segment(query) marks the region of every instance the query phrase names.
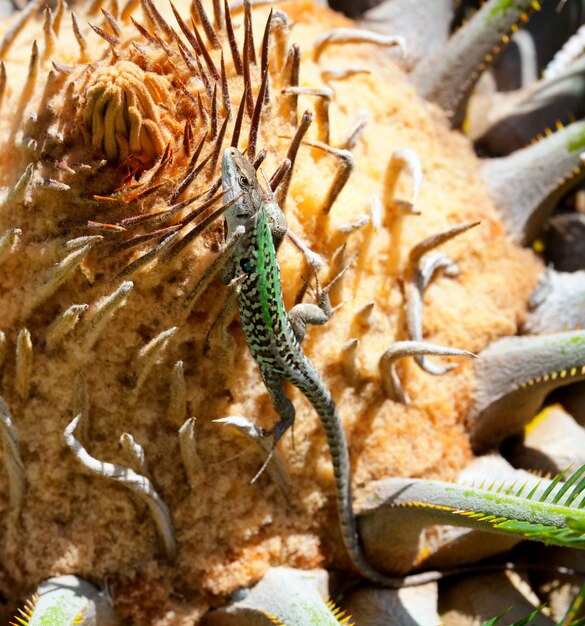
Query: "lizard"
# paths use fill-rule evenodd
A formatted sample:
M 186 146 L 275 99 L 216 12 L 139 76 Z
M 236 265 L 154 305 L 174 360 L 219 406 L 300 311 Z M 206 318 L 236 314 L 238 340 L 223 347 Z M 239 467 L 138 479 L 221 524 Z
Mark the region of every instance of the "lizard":
M 222 159 L 222 184 L 227 202 L 239 196 L 226 212 L 227 240 L 235 242 L 221 270 L 221 279 L 225 284 L 236 285 L 238 305 L 243 333 L 250 352 L 257 365 L 279 420 L 265 435 L 273 438 L 273 449 L 284 434 L 295 422 L 295 407 L 284 391 L 284 382 L 289 381 L 303 393 L 315 410 L 324 429 L 333 465 L 337 508 L 343 542 L 352 563 L 360 574 L 371 581 L 387 587 L 395 588 L 437 580 L 444 575 L 439 572 L 427 572 L 404 577 L 388 577 L 375 570 L 367 561 L 360 544 L 352 503 L 349 454 L 343 425 L 329 389 L 301 348 L 307 324 L 321 325 L 326 323 L 334 311 L 329 298 L 329 290 L 347 269 L 349 264 L 325 287 L 315 286 L 317 304 L 302 303 L 296 305 L 289 311 L 285 311 L 280 278 L 280 269 L 276 256 L 276 246 L 286 234 L 286 220 L 278 205 L 263 189 L 257 179 L 256 172 L 247 158 L 231 146 L 224 151 Z

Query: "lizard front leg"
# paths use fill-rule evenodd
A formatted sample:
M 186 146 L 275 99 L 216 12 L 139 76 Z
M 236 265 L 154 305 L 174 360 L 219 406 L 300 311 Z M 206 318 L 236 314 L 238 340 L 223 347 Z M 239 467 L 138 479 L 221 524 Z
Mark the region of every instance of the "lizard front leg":
M 304 338 L 307 324 L 316 325 L 324 325 L 330 318 L 333 314 L 343 303 L 334 308 L 331 304 L 329 294 L 330 290 L 341 278 L 356 260 L 352 259 L 325 287 L 321 288 L 316 267 L 313 267 L 315 274 L 315 296 L 316 304 L 306 303 L 297 304 L 289 311 L 287 315 L 296 338 L 301 344 Z

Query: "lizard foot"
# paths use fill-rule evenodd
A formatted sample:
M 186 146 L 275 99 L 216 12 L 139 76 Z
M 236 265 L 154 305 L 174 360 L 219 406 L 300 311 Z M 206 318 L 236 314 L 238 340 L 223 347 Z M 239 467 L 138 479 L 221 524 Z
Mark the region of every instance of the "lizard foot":
M 262 436 L 265 438 L 272 438 L 272 446 L 264 462 L 261 467 L 252 479 L 251 478 L 250 484 L 254 484 L 264 471 L 273 457 L 277 444 L 289 428 L 293 427 L 294 423 L 294 419 L 281 420 L 274 425 L 272 429 L 267 430 L 263 428 Z M 294 446 L 294 438 L 293 440 L 293 448 Z

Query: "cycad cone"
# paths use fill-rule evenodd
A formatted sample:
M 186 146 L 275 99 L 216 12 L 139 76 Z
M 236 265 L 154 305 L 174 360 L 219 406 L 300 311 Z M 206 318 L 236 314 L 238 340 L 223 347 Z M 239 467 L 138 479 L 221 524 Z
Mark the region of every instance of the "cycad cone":
M 118 244 L 140 234 L 170 226 L 204 198 L 165 222 L 113 229 L 87 223 L 116 224 L 129 217 L 166 209 L 205 130 L 208 134 L 201 159 L 211 152 L 225 115 L 220 79 L 217 84 L 218 128 L 212 129 L 210 98 L 202 81 L 194 77 L 173 39 L 139 5 L 122 16 L 104 2 L 122 30 L 116 34 L 98 7 L 86 16 L 84 4 L 74 6 L 85 49 L 76 41 L 68 9 L 43 31 L 43 12 L 32 16 L 4 55 L 6 77 L 0 120 L 0 180 L 5 200 L 0 207 L 0 232 L 20 228 L 18 243 L 0 266 L 0 328 L 6 335 L 0 388 L 17 424 L 28 484 L 21 516 L 10 514 L 7 494 L 0 501 L 5 530 L 0 549 L 3 593 L 15 598 L 50 575 L 72 572 L 98 581 L 108 577 L 121 611 L 152 624 L 189 624 L 209 606 L 209 594 L 223 595 L 257 580 L 271 563 L 305 567 L 343 561 L 336 530 L 330 461 L 317 415 L 299 393 L 290 391 L 298 412 L 293 441 L 289 436 L 279 445 L 290 473 L 290 492 L 286 498 L 266 475 L 253 487 L 248 484 L 262 459 L 242 436 L 211 422 L 226 415 L 242 415 L 267 428 L 276 418 L 255 364 L 250 357 L 235 316 L 226 335 L 212 332 L 211 347 L 204 353 L 203 342 L 227 292 L 215 279 L 188 316 L 180 305 L 215 255 L 222 238 L 221 221 L 170 259 L 164 255 L 127 276 L 123 269 L 160 243 L 164 235 L 126 249 Z M 348 436 L 356 491 L 373 479 L 394 475 L 451 478 L 470 456 L 463 425 L 474 381 L 467 362 L 442 378 L 431 377 L 406 360 L 398 370 L 413 402 L 407 407 L 384 397 L 378 362 L 385 348 L 406 335 L 402 284 L 410 248 L 424 237 L 462 221 L 481 220 L 481 224 L 442 249 L 461 267 L 458 279 L 439 277 L 425 294 L 425 340 L 477 352 L 499 336 L 515 333 L 540 266 L 529 252 L 511 245 L 477 176 L 478 163 L 466 138 L 450 130 L 443 113 L 419 99 L 387 52 L 369 45 L 331 45 L 315 64 L 311 59 L 313 41 L 328 28 L 353 26 L 338 15 L 302 1 L 277 5 L 295 25 L 286 42 L 270 39 L 270 103 L 264 108 L 258 145 L 269 150 L 262 169 L 269 177 L 284 157 L 296 128 L 291 124 L 282 51 L 297 41 L 303 51 L 299 84 L 322 89 L 324 68 L 364 67 L 369 71 L 330 83 L 335 93 L 329 107 L 330 145 L 342 146 L 362 109 L 368 109 L 369 123 L 354 148 L 355 170 L 325 219 L 320 210 L 340 164 L 334 156 L 302 144 L 285 206 L 289 226 L 327 260 L 347 241 L 346 260 L 360 252 L 335 299 L 351 299 L 324 328 L 310 329 L 303 347 L 336 398 Z M 148 474 L 171 513 L 179 550 L 173 562 L 166 560 L 148 510 L 119 485 L 84 472 L 62 438 L 68 422 L 81 411 L 85 423 L 78 436 L 94 458 L 137 468 L 118 441 L 127 432 L 144 448 Z M 411 197 L 411 180 L 403 173 L 394 189 L 383 187 L 391 153 L 404 147 L 417 151 L 426 176 L 418 202 L 422 216 L 399 214 L 391 199 Z M 286 306 L 292 306 L 304 276 L 311 277 L 299 252 L 286 241 L 279 252 Z M 188 484 L 180 452 L 178 429 L 195 415 L 199 470 Z M 228 146 L 243 89 L 242 77 L 236 75 L 224 28 L 220 33 L 232 110 L 224 145 Z M 254 32 L 258 65 L 250 67 L 254 101 L 260 84 L 260 44 L 268 9 L 254 10 Z M 67 240 L 101 234 L 62 276 L 54 266 L 75 251 L 64 247 Z M 376 195 L 384 204 L 381 228 L 366 225 L 348 235 L 339 229 L 366 216 Z M 55 320 L 74 304 L 83 304 L 73 329 L 47 341 Z M 215 181 L 207 167 L 175 202 L 204 193 Z M 104 300 L 126 279 L 134 285 L 102 319 Z M 343 359 L 342 344 L 359 338 L 354 372 Z M 244 35 L 242 11 L 232 16 L 240 52 Z M 32 177 L 22 192 L 9 193 L 32 162 Z M 88 20 L 121 41 L 111 45 L 87 26 Z M 300 96 L 297 113 L 320 106 L 314 97 Z M 306 139 L 322 139 L 326 130 L 317 118 Z M 174 326 L 178 329 L 149 353 L 148 343 Z M 157 7 L 177 33 L 181 32 L 168 6 Z M 356 314 L 371 300 L 376 303 L 367 321 Z M 177 11 L 190 24 L 188 2 L 176 2 Z M 245 115 L 240 147 L 246 147 L 250 119 Z M 7 474 L 0 472 L 1 493 L 8 494 Z M 149 41 L 133 24 L 130 16 L 153 36 Z M 220 69 L 220 51 L 212 48 L 211 57 Z M 22 328 L 30 331 L 30 345 L 22 339 Z M 1 26 L 6 34 L 16 16 Z M 38 56 L 30 61 L 34 40 Z M 182 33 L 183 45 L 195 55 Z

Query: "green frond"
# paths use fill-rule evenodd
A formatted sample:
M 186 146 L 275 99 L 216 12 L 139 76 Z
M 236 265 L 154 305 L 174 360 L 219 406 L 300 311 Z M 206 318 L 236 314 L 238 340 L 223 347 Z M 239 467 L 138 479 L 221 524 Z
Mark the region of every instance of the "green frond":
M 423 528 L 435 525 L 452 525 L 499 533 L 560 546 L 585 549 L 585 466 L 578 469 L 564 482 L 570 467 L 551 480 L 544 478 L 529 478 L 519 486 L 513 478 L 503 483 L 498 480 L 479 488 L 475 486 L 420 479 L 395 478 L 379 481 L 372 492 L 371 498 L 360 516 L 360 524 L 368 525 L 367 518 L 376 519 L 373 513 L 379 511 L 380 518 L 388 528 L 404 527 L 417 534 Z M 392 538 L 388 536 L 388 545 L 392 545 Z
M 487 506 L 484 511 L 461 507 L 452 509 L 453 514 L 471 519 L 476 523 L 490 525 L 493 529 L 552 544 L 585 548 L 585 515 L 581 513 L 585 506 L 585 497 L 579 498 L 585 491 L 585 465 L 574 472 L 566 482 L 562 482 L 572 467 L 567 467 L 552 480 L 540 494 L 544 481 L 538 481 L 524 498 L 520 497 L 528 483 L 524 483 L 512 496 L 516 481 L 506 488 L 505 480 L 497 487 L 495 482 L 477 491 L 478 496 L 484 491 L 509 501 L 511 508 L 514 502 L 526 508 L 526 519 L 516 519 L 504 514 L 498 515 L 498 511 L 491 511 Z M 547 517 L 548 512 L 555 523 L 547 523 L 542 519 Z M 498 509 L 498 497 L 491 499 L 495 504 L 494 509 Z

